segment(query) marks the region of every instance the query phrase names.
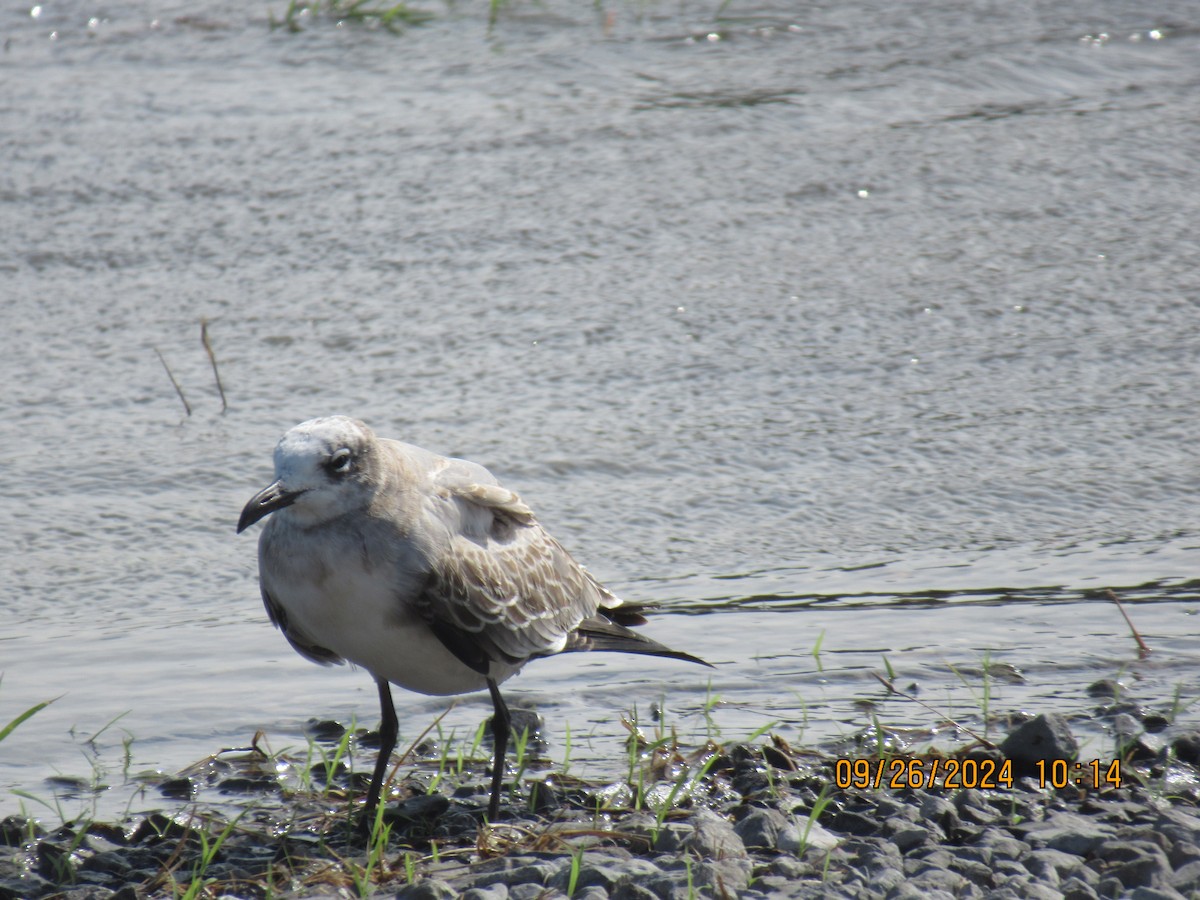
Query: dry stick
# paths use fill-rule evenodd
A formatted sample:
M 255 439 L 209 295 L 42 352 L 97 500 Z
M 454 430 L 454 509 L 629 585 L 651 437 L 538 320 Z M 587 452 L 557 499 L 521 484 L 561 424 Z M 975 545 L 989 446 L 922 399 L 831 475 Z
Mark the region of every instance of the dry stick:
M 891 693 L 915 703 L 942 718 L 942 713 L 926 702 L 897 688 L 893 682 L 876 672 L 871 673 Z M 987 749 L 996 749 L 996 744 L 955 720 L 949 719 L 955 726 L 968 734 Z
M 1142 657 L 1148 656 L 1151 651 L 1132 622 L 1123 605 L 1115 593 L 1110 589 L 1106 588 L 1105 591 L 1108 598 L 1114 602 L 1124 618 L 1139 648 L 1139 652 Z
M 227 412 L 227 404 L 226 397 L 219 374 L 217 363 L 208 335 L 207 328 L 208 323 L 206 319 L 201 319 L 201 339 L 211 363 L 216 383 L 222 402 L 222 413 Z
M 393 766 L 384 782 L 385 788 L 392 784 L 400 767 L 404 765 L 417 746 L 458 704 L 458 699 L 451 701 L 451 705 L 438 716 L 417 736 L 403 753 Z
M 187 416 L 192 415 L 192 410 L 179 384 L 172 373 L 161 352 L 155 347 L 155 352 L 160 360 L 169 378 L 184 406 Z

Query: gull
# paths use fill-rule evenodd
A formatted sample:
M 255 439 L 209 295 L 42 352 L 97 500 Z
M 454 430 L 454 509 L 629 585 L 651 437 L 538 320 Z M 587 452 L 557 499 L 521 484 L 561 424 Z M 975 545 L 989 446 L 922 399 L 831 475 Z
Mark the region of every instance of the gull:
M 349 661 L 371 673 L 377 685 L 381 708 L 380 747 L 364 809 L 364 822 L 373 823 L 399 727 L 389 685 L 429 695 L 452 695 L 487 689 L 493 703 L 494 752 L 488 820 L 496 821 L 511 719 L 498 687 L 531 660 L 571 651 L 604 650 L 673 658 L 706 665 L 710 663 L 632 632 L 628 626 L 642 624 L 644 607 L 625 604 L 590 575 L 538 522 L 530 508 L 483 467 L 470 461 L 444 457 L 408 443 L 378 438 L 364 422 L 344 416 L 311 419 L 285 432 L 274 451 L 274 481 L 246 503 L 237 526 L 238 533 L 270 515 L 257 544 L 261 593 L 270 620 L 300 655 L 325 666 Z

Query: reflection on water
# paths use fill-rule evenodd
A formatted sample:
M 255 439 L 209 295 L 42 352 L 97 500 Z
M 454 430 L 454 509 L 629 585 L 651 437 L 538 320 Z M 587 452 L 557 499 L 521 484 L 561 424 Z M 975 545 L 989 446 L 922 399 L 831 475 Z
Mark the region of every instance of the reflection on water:
M 978 716 L 966 671 L 990 659 L 1024 676 L 995 687 L 993 708 L 1067 709 L 1090 740 L 1104 741 L 1086 684 L 1116 676 L 1146 705 L 1170 699 L 1197 657 L 1196 342 L 1197 14 L 1191 4 L 1019 9 L 967 3 L 948 8 L 860 2 L 819 9 L 767 3 L 750 18 L 715 19 L 710 5 L 515 8 L 491 30 L 470 11 L 446 11 L 401 38 L 351 28 L 277 32 L 246 6 L 210 4 L 203 16 L 118 1 L 101 17 L 70 3 L 0 11 L 9 99 L 0 109 L 0 198 L 5 449 L 0 498 L 8 523 L 0 598 L 0 724 L 42 699 L 60 698 L 3 742 L 0 787 L 48 792 L 45 777 L 85 778 L 99 755 L 108 771 L 179 768 L 262 730 L 300 744 L 306 719 L 376 715 L 368 676 L 305 664 L 267 624 L 257 596 L 253 538 L 232 533 L 239 508 L 270 471 L 270 447 L 286 427 L 318 414 L 357 414 L 383 434 L 480 461 L 517 489 L 576 556 L 622 595 L 664 604 L 650 632 L 720 664 L 710 684 L 685 665 L 597 656 L 538 661 L 512 684 L 517 697 L 547 713 L 552 749 L 570 721 L 580 764 L 602 770 L 620 749 L 619 713 L 665 700 L 685 731 L 711 728 L 702 710 L 719 693 L 714 722 L 732 737 L 775 722 L 791 741 L 830 746 L 870 722 L 860 700 L 897 727 L 927 728 L 929 712 L 885 693 L 873 674 L 890 665 L 947 715 Z M 399 698 L 408 735 L 446 708 L 443 699 Z M 1141 661 L 1105 588 L 1116 589 L 1155 653 Z M 472 733 L 488 700 L 465 697 L 445 724 Z M 231 408 L 225 415 L 199 334 L 205 318 Z M 157 356 L 160 352 L 195 411 L 187 418 Z

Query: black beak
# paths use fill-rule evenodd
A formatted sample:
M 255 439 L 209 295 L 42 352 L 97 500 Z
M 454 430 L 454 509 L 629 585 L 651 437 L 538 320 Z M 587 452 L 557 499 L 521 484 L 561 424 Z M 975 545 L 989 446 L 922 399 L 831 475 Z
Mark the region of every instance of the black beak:
M 255 495 L 245 506 L 238 521 L 237 530 L 239 534 L 251 525 L 273 512 L 291 505 L 304 491 L 287 491 L 281 481 L 276 481 Z

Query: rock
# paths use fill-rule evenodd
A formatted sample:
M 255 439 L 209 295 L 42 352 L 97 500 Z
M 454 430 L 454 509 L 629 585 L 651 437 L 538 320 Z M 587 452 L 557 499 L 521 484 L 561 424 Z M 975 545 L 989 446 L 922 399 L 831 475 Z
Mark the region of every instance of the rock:
M 694 831 L 694 827 L 687 822 L 664 823 L 653 837 L 653 850 L 658 853 L 676 853 L 683 849 L 684 845 L 689 839 Z
M 704 860 L 693 866 L 692 872 L 693 884 L 697 893 L 701 896 L 721 897 L 726 896 L 736 896 L 746 889 L 749 884 L 753 866 L 748 858 L 725 858 L 718 860 Z
M 657 895 L 644 886 L 634 882 L 627 882 L 618 886 L 609 894 L 610 900 L 657 900 Z M 520 900 L 511 893 L 510 900 Z M 531 896 L 528 900 L 535 900 Z
M 782 852 L 792 853 L 809 852 L 819 852 L 823 853 L 837 846 L 840 842 L 840 838 L 817 822 L 805 822 L 790 830 L 786 829 L 780 833 L 778 849 Z
M 937 794 L 924 792 L 920 800 L 919 812 L 921 821 L 934 822 L 944 831 L 948 831 L 959 825 L 959 814 L 957 808 L 943 796 Z
M 1015 879 L 1004 886 L 1015 892 L 1015 896 L 1025 900 L 1061 900 L 1062 895 L 1059 891 L 1037 881 L 1028 879 Z
M 930 841 L 931 836 L 928 830 L 901 817 L 894 817 L 884 822 L 883 833 L 890 838 L 902 854 L 906 854 Z
M 1169 885 L 1176 890 L 1186 895 L 1200 893 L 1200 860 L 1196 860 L 1176 869 L 1169 878 Z
M 746 848 L 739 836 L 725 819 L 707 810 L 699 810 L 690 820 L 695 829 L 685 842 L 685 848 L 704 860 L 719 860 L 747 857 Z
M 1030 844 L 1013 837 L 1006 832 L 996 829 L 985 831 L 980 837 L 978 846 L 987 847 L 991 852 L 993 861 L 1018 859 L 1031 850 Z
M 829 827 L 835 831 L 841 833 L 860 836 L 873 835 L 879 831 L 879 821 L 872 815 L 854 810 L 841 810 L 835 814 L 829 822 Z
M 1069 878 L 1081 869 L 1083 865 L 1081 857 L 1054 849 L 1044 848 L 1031 851 L 1024 861 L 1025 868 L 1042 882 L 1057 888 L 1063 880 Z
M 431 822 L 441 817 L 450 808 L 450 799 L 441 793 L 416 795 L 393 805 L 385 807 L 383 811 L 384 821 L 390 824 L 406 824 Z
M 1114 699 L 1120 694 L 1123 689 L 1121 685 L 1116 681 L 1108 678 L 1104 678 L 1093 683 L 1087 687 L 1086 692 L 1088 695 L 1094 698 L 1110 700 Z
M 509 893 L 508 887 L 503 884 L 493 884 L 486 887 L 479 887 L 469 888 L 460 895 L 463 900 L 507 900 Z
M 334 720 L 318 720 L 310 717 L 305 724 L 304 733 L 315 741 L 327 743 L 335 743 L 341 740 L 346 730 L 343 725 Z
M 772 850 L 778 847 L 780 833 L 789 828 L 794 832 L 794 828 L 784 815 L 776 809 L 753 809 L 736 823 L 734 830 L 741 839 L 745 847 Z
M 1064 899 L 1065 900 L 1098 900 L 1098 895 L 1094 889 L 1088 884 L 1079 878 L 1075 877 L 1071 877 L 1062 883 L 1059 889 Z
M 459 896 L 459 892 L 446 882 L 436 879 L 423 879 L 399 889 L 395 896 L 397 900 L 450 900 Z
M 1001 752 L 1014 763 L 1014 775 L 1037 774 L 1036 763 L 1059 759 L 1075 759 L 1078 754 L 1078 745 L 1065 718 L 1057 713 L 1039 714 L 1029 721 L 1017 726 L 1000 745 Z
M 1110 872 L 1127 888 L 1144 887 L 1158 887 L 1168 883 L 1172 873 L 1164 854 L 1160 850 L 1155 854 L 1149 854 L 1123 863 Z
M 567 856 L 556 861 L 542 860 L 517 857 L 502 858 L 475 866 L 471 883 L 476 886 L 487 886 L 493 884 L 503 884 L 510 887 L 530 883 L 544 885 L 560 871 L 569 868 L 570 860 Z M 499 865 L 510 861 L 515 864 L 509 866 Z
M 1015 833 L 1021 833 L 1030 843 L 1080 856 L 1090 854 L 1114 835 L 1112 827 L 1077 814 L 1066 812 L 1056 812 L 1053 816 L 1041 822 L 1023 823 L 1012 828 Z
M 576 891 L 593 886 L 602 887 L 606 893 L 626 882 L 641 882 L 652 879 L 662 874 L 662 870 L 650 860 L 635 858 L 613 860 L 602 857 L 598 859 L 585 854 L 578 871 L 575 887 Z M 570 881 L 571 865 L 562 867 L 546 884 L 547 887 L 561 891 L 565 893 Z

